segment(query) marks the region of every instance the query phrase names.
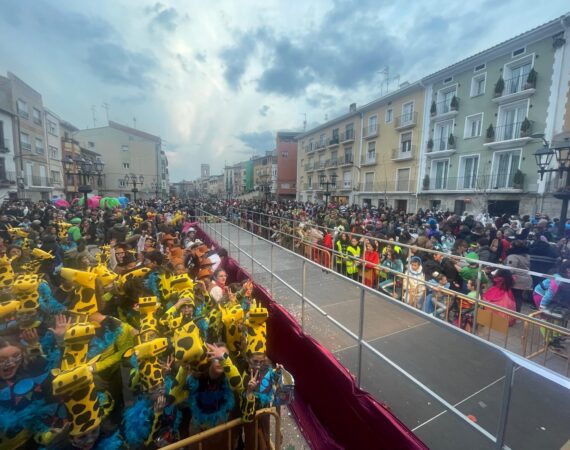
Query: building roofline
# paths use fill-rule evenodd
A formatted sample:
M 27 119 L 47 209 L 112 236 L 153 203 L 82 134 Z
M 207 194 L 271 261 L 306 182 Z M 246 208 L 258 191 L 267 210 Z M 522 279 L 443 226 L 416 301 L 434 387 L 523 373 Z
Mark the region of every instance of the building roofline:
M 563 31 L 570 26 L 570 12 L 548 22 L 493 46 L 424 77 L 421 79 L 422 83 L 433 83 L 444 77 L 449 76 L 450 72 L 455 73 L 459 73 L 469 69 L 480 63 L 489 61 L 501 56 L 512 49 L 513 50 L 521 46 L 521 45 L 539 41 L 549 37 L 553 34 Z

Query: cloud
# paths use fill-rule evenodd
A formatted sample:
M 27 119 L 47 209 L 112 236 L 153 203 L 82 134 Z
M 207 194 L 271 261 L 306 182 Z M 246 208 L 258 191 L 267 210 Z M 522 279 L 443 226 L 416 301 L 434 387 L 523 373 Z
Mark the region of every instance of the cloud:
M 265 131 L 261 132 L 248 132 L 242 133 L 237 136 L 238 139 L 249 148 L 253 150 L 258 153 L 262 153 L 266 151 L 270 151 L 274 149 L 275 145 L 275 139 L 274 134 L 270 131 Z
M 153 6 L 145 8 L 145 10 L 148 14 L 153 16 L 149 24 L 149 28 L 152 32 L 158 30 L 170 32 L 175 32 L 180 22 L 184 19 L 188 19 L 189 15 L 186 15 L 182 18 L 178 12 L 174 7 L 167 7 L 163 4 L 157 1 Z
M 262 105 L 262 107 L 258 111 L 261 116 L 266 117 L 270 108 L 268 105 Z
M 104 82 L 118 85 L 131 86 L 139 88 L 148 88 L 152 86 L 151 73 L 157 66 L 156 60 L 146 54 L 133 52 L 118 45 L 110 43 L 104 43 L 91 46 L 88 51 L 85 61 L 95 76 Z

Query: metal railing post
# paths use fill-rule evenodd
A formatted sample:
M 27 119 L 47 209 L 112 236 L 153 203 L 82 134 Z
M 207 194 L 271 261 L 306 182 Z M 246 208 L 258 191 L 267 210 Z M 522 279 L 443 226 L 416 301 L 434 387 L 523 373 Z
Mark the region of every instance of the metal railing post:
M 360 289 L 360 308 L 359 321 L 358 344 L 358 358 L 357 375 L 357 379 L 358 387 L 361 387 L 362 365 L 363 338 L 364 318 L 364 309 L 365 291 L 362 286 Z
M 302 266 L 302 276 L 301 297 L 301 327 L 304 332 L 305 326 L 305 300 L 306 278 L 306 260 L 303 259 Z
M 506 435 L 509 408 L 512 390 L 512 386 L 514 382 L 515 368 L 515 363 L 510 359 L 508 359 L 504 384 L 498 427 L 496 442 L 496 448 L 501 449 L 503 448 Z
M 271 271 L 270 288 L 271 296 L 274 300 L 274 243 L 270 241 L 270 246 L 271 244 L 270 251 L 270 273 Z

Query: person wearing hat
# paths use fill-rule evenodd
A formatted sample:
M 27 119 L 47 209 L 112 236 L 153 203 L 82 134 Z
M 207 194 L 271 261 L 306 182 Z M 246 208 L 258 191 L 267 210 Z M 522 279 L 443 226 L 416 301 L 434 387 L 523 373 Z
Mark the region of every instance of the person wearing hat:
M 81 220 L 79 217 L 75 217 L 70 221 L 72 225 L 68 230 L 68 239 L 72 244 L 77 242 L 82 237 L 80 228 Z

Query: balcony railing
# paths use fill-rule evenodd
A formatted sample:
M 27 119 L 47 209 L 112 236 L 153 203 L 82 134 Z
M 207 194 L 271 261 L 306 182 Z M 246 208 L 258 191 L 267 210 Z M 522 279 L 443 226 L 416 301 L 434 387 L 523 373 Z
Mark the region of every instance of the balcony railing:
M 416 146 L 414 145 L 410 145 L 412 146 L 404 146 L 406 147 L 400 146 L 399 148 L 395 149 L 392 150 L 392 160 L 407 160 L 412 159 L 416 151 Z
M 374 137 L 378 135 L 378 124 L 372 126 L 364 128 L 364 136 L 365 138 L 369 138 Z
M 452 99 L 446 100 L 441 101 L 436 103 L 436 111 L 434 115 L 432 112 L 432 116 L 435 115 L 437 116 L 450 113 L 453 112 L 457 112 L 459 109 L 459 98 L 455 97 L 456 101 L 452 106 Z
M 536 189 L 537 185 L 530 185 L 526 184 L 524 179 L 515 179 L 515 173 L 500 172 L 490 175 L 480 175 L 474 174 L 457 177 L 430 177 L 429 184 L 423 184 L 422 191 L 437 190 L 448 190 L 471 191 L 475 194 L 490 191 L 506 189 L 517 189 L 522 190 L 526 187 Z
M 348 130 L 345 132 L 340 134 L 340 141 L 343 142 L 353 141 L 354 139 L 354 130 Z
M 454 150 L 456 149 L 456 144 L 454 139 L 450 144 L 449 136 L 448 138 L 438 139 L 434 140 L 433 143 L 433 147 L 430 149 L 428 145 L 428 153 L 443 152 L 443 151 Z
M 486 142 L 499 142 L 512 140 L 517 139 L 525 138 L 529 138 L 532 133 L 533 123 L 532 121 L 520 121 L 522 122 L 511 123 L 500 126 L 495 129 L 495 136 L 492 138 L 488 138 Z M 525 125 L 523 128 L 523 123 Z
M 350 165 L 354 164 L 353 163 L 353 156 L 351 155 L 344 155 L 344 158 L 341 158 L 339 161 L 339 166 Z
M 16 172 L 2 171 L 0 171 L 0 185 L 4 186 L 11 185 L 15 185 L 17 180 Z
M 331 146 L 335 146 L 339 144 L 340 140 L 339 141 L 339 136 L 337 135 L 338 136 L 334 136 L 328 141 L 328 145 Z
M 376 164 L 376 152 L 372 152 L 374 153 L 368 153 L 362 156 L 361 163 L 361 165 L 369 165 Z
M 415 126 L 417 123 L 417 119 L 418 113 L 416 112 L 411 112 L 413 113 L 409 113 L 403 114 L 395 118 L 394 125 L 395 123 L 395 128 L 398 129 Z

